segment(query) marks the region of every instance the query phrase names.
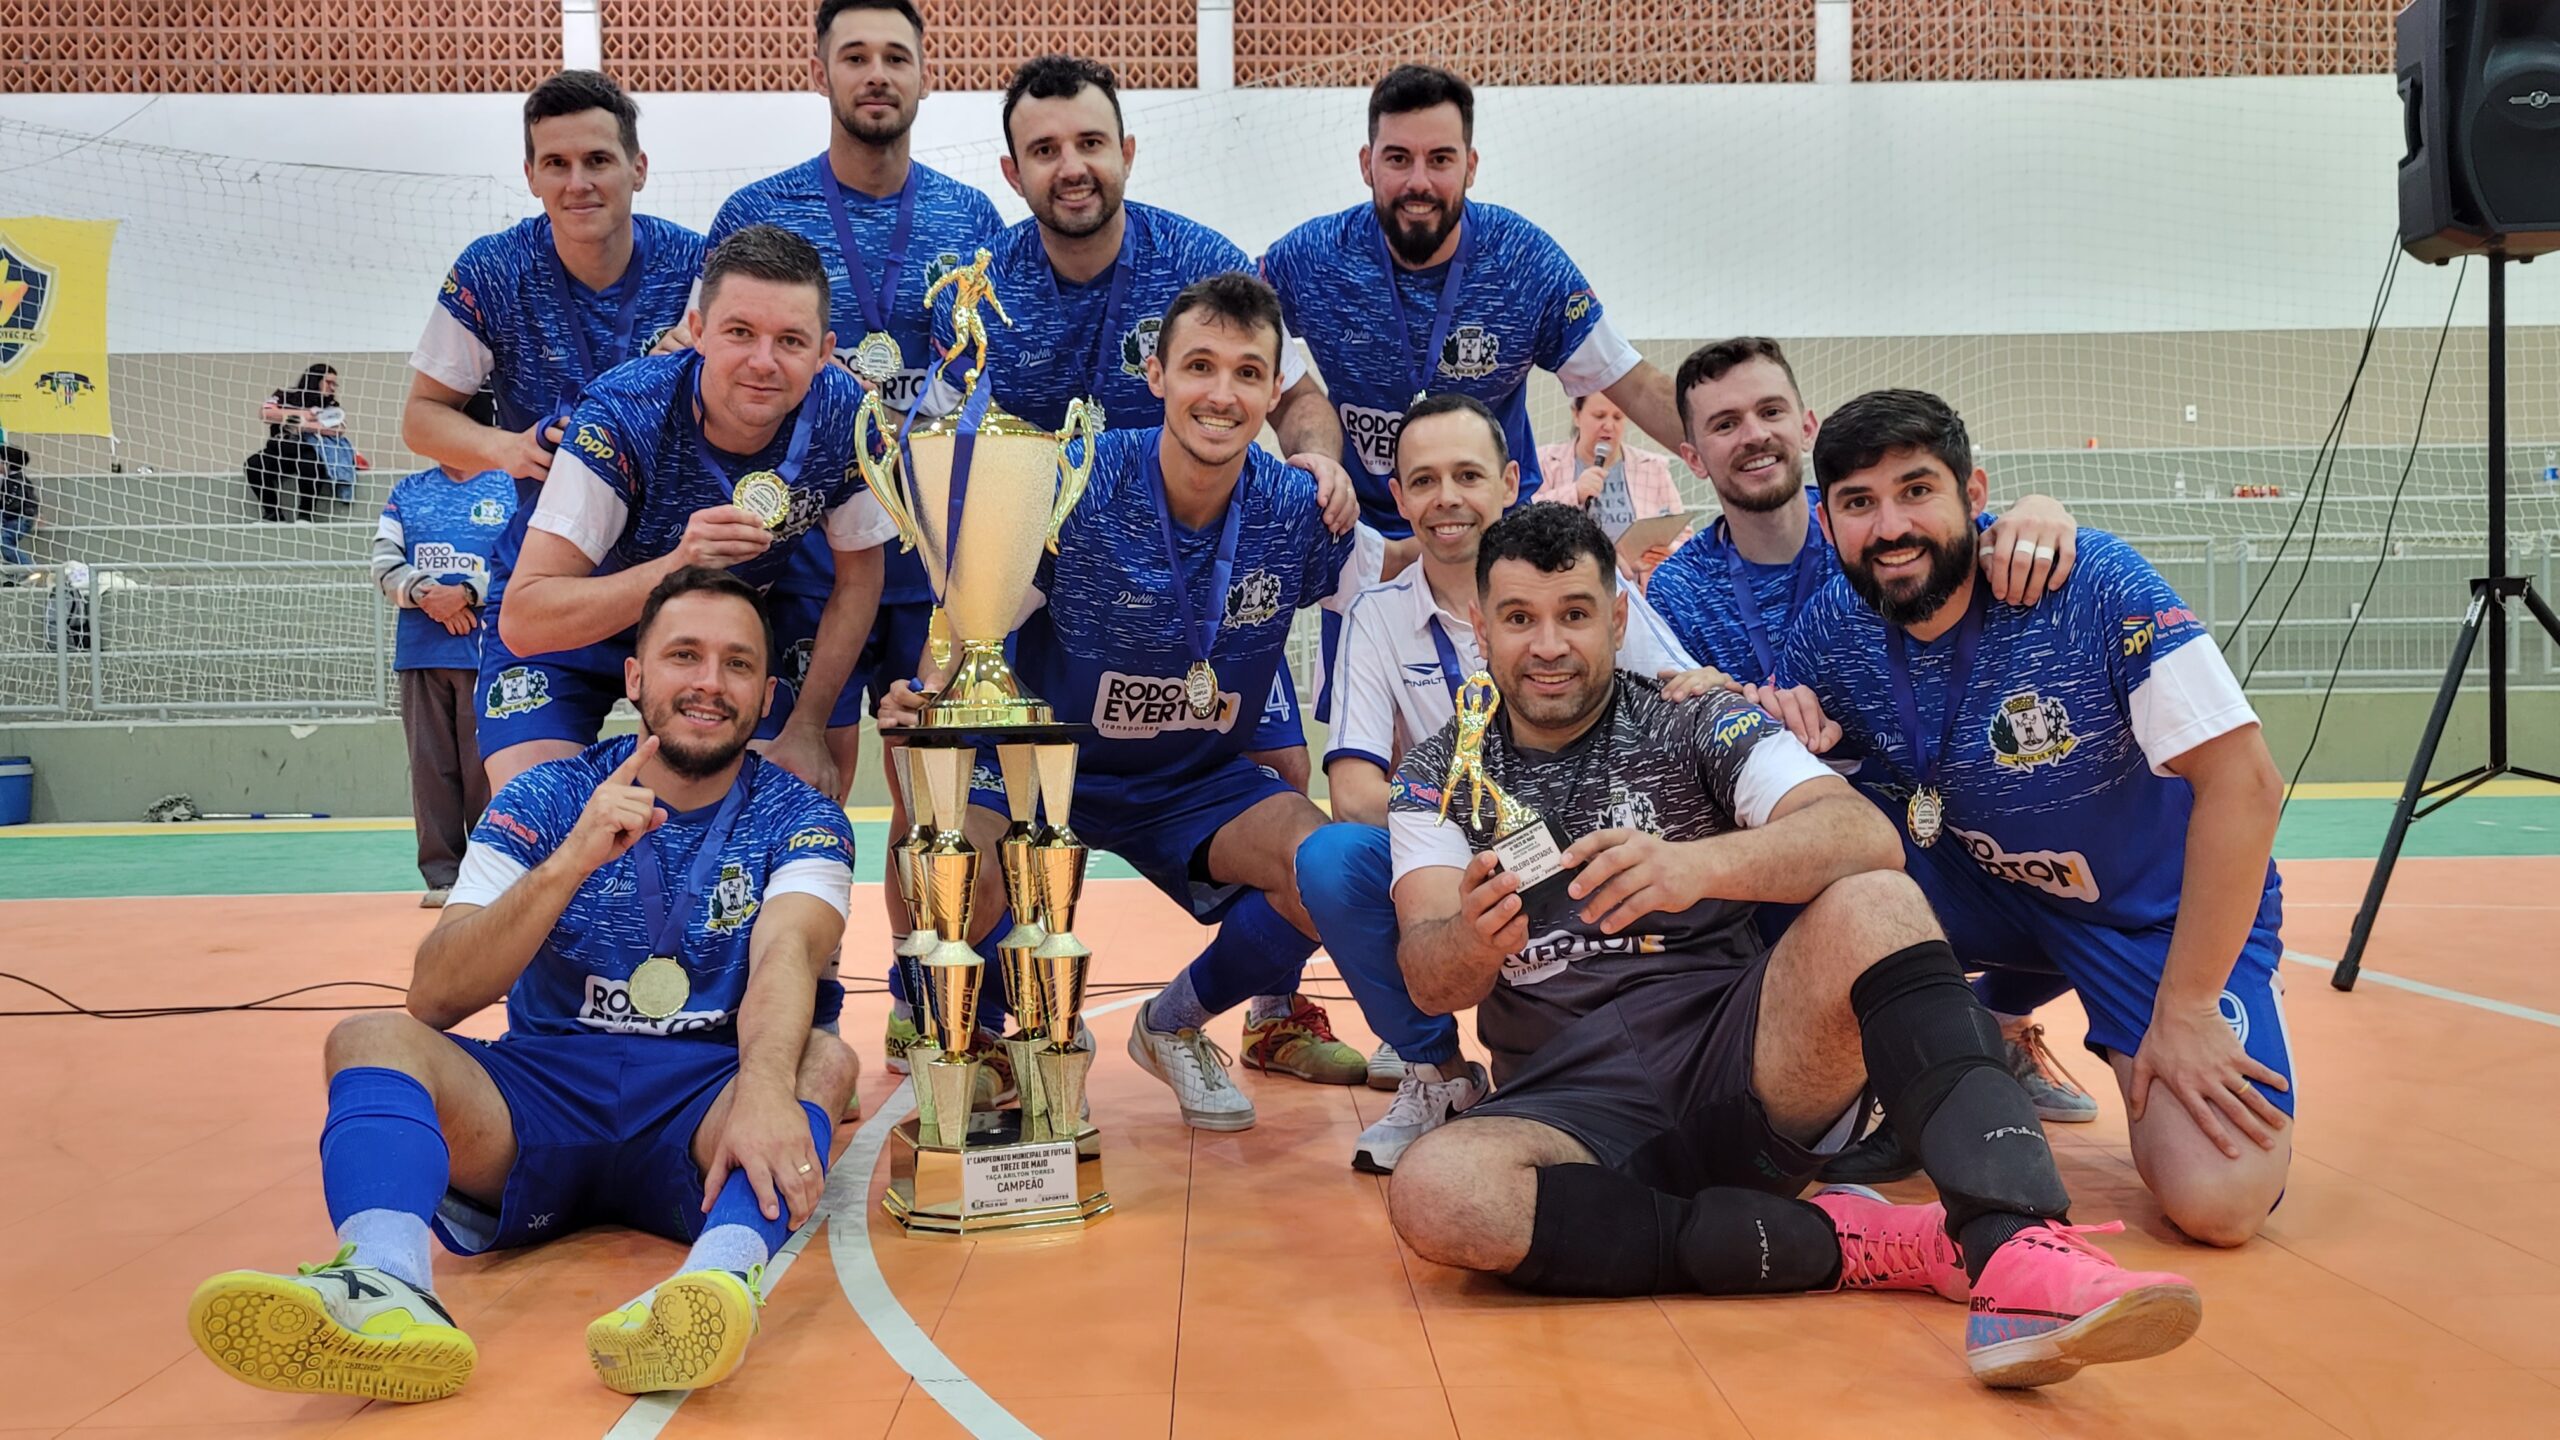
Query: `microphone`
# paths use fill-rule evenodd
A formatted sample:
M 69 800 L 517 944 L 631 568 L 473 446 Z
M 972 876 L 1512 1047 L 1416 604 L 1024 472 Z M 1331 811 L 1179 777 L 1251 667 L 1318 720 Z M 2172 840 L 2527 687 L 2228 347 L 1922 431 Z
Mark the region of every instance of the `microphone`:
M 1602 439 L 1594 442 L 1592 467 L 1605 472 L 1608 468 L 1611 445 L 1608 440 Z M 1587 511 L 1591 510 L 1596 504 L 1599 497 L 1595 496 L 1584 502 L 1583 508 Z

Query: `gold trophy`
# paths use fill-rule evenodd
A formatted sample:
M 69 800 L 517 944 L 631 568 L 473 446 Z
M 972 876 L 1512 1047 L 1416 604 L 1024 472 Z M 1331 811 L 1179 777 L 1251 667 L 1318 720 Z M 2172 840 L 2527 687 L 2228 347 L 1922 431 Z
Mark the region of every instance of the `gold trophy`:
M 1070 932 L 1085 852 L 1067 828 L 1080 726 L 1058 725 L 1047 703 L 1022 691 L 1002 653 L 1041 560 L 1083 490 L 1100 425 L 1082 401 L 1071 403 L 1062 433 L 1044 432 L 994 407 L 983 379 L 985 332 L 976 307 L 995 302 L 984 250 L 947 288 L 955 308 L 955 332 L 982 347 L 957 410 L 928 424 L 902 430 L 876 392 L 865 400 L 856 429 L 863 474 L 910 548 L 920 548 L 951 638 L 948 676 L 891 753 L 916 826 L 897 846 L 898 878 L 915 922 L 898 954 L 929 1043 L 911 1049 L 916 1114 L 892 1129 L 886 1211 L 910 1233 L 961 1234 L 1079 1224 L 1108 1212 L 1097 1131 L 1083 1119 L 1086 1074 L 1093 1058 L 1079 1025 L 1089 954 Z M 985 964 L 971 947 L 978 871 L 989 857 L 998 865 L 1015 924 L 995 941 L 1020 1029 L 1003 1042 L 1021 1102 L 1016 1109 L 973 1109 L 988 1055 L 979 1048 L 975 1013 Z M 993 749 L 1012 824 L 988 858 L 965 835 L 976 756 Z
M 1456 696 L 1457 726 L 1453 754 L 1439 808 L 1440 821 L 1448 822 L 1450 805 L 1463 787 L 1469 792 L 1463 828 L 1483 832 L 1502 869 L 1518 876 L 1522 912 L 1534 920 L 1555 914 L 1569 898 L 1570 871 L 1562 855 L 1570 842 L 1555 823 L 1502 790 L 1485 772 L 1482 748 L 1502 698 L 1490 675 L 1481 671 L 1465 680 Z M 1488 830 L 1483 813 L 1489 801 L 1493 816 Z

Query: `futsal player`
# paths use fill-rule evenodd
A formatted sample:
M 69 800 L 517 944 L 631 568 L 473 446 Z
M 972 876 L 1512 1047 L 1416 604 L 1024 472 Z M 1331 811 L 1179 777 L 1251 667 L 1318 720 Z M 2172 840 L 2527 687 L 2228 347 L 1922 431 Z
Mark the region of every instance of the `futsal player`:
M 1074 830 L 1090 846 L 1119 856 L 1202 923 L 1218 926 L 1205 951 L 1140 1010 L 1128 1045 L 1139 1065 L 1173 1089 L 1186 1124 L 1226 1132 L 1254 1124 L 1253 1102 L 1233 1085 L 1224 1052 L 1203 1033 L 1211 1017 L 1249 1000 L 1244 1063 L 1325 1083 L 1360 1083 L 1366 1066 L 1312 1002 L 1254 998 L 1291 995 L 1317 940 L 1297 893 L 1292 857 L 1325 817 L 1306 796 L 1246 757 L 1252 699 L 1267 694 L 1298 608 L 1357 593 L 1361 565 L 1374 566 L 1378 539 L 1356 525 L 1355 495 L 1290 467 L 1253 443 L 1280 391 L 1281 318 L 1270 289 L 1246 273 L 1195 281 L 1167 306 L 1147 373 L 1164 406 L 1162 427 L 1111 429 L 1098 440 L 1090 481 L 1039 573 L 1035 608 L 1016 635 L 1015 669 L 1028 690 L 1050 701 L 1061 721 L 1095 728 L 1082 746 L 1073 809 Z M 1001 794 L 981 789 L 968 823 L 973 841 L 990 849 L 1004 826 Z M 1005 911 L 996 866 L 981 866 L 979 912 L 992 932 Z M 902 685 L 883 716 L 914 714 L 916 691 Z
M 402 440 L 411 450 L 464 475 L 503 470 L 517 479 L 512 515 L 489 566 L 484 606 L 494 616 L 503 602 L 541 482 L 583 387 L 615 365 L 649 352 L 681 321 L 705 252 L 701 235 L 660 218 L 633 214 L 633 197 L 647 182 L 648 158 L 638 145 L 637 107 L 613 80 L 593 70 L 561 71 L 537 87 L 524 101 L 525 175 L 545 213 L 473 242 L 452 265 L 411 359 L 411 383 L 402 418 Z M 578 752 L 578 742 L 490 724 L 522 713 L 501 696 L 518 664 L 493 625 L 484 627 L 476 662 L 483 729 L 479 750 L 493 790 L 533 764 Z M 486 387 L 495 396 L 496 424 L 475 420 L 463 408 Z
M 1576 1295 L 1735 1294 L 1852 1289 L 1927 1291 L 1970 1304 L 1967 1363 L 1988 1385 L 2033 1386 L 2065 1379 L 2085 1364 L 2141 1358 L 2180 1344 L 2201 1321 L 2197 1292 L 2177 1275 L 2125 1272 L 2064 1219 L 2069 1201 L 2028 1098 L 2002 1063 L 1997 1028 L 1972 994 L 1920 891 L 1901 873 L 1891 827 L 1767 714 L 1728 690 L 1682 705 L 1611 666 L 1627 622 L 1614 551 L 1596 523 L 1576 508 L 1536 504 L 1491 527 L 1477 552 L 1477 629 L 1502 703 L 1481 727 L 1480 773 L 1567 839 L 1545 885 L 1504 866 L 1452 760 L 1462 755 L 1455 722 L 1405 757 L 1389 802 L 1402 966 L 1414 1000 L 1434 1012 L 1476 1007 L 1480 1032 L 1510 1076 L 1499 1093 L 1412 1144 L 1389 1190 L 1391 1222 L 1425 1259 L 1498 1274 L 1525 1290 Z M 1794 1198 L 1859 1116 L 1869 1087 L 1918 1145 L 1944 1204 L 1899 1207 L 1854 1187 Z M 1804 906 L 1775 947 L 1763 946 L 1751 914 L 1762 900 Z
M 1802 399 L 1794 372 L 1777 340 L 1740 336 L 1703 345 L 1684 359 L 1674 380 L 1684 440 L 1681 457 L 1715 492 L 1722 516 L 1655 570 L 1644 594 L 1697 659 L 1744 683 L 1763 684 L 1778 676 L 1798 618 L 1835 569 L 1831 547 L 1814 517 L 1809 458 L 1820 423 Z M 2033 607 L 2069 577 L 2075 553 L 2076 522 L 2056 501 L 2030 494 L 2009 509 L 1980 538 L 1980 567 L 1994 597 Z M 2086 1123 L 2097 1118 L 2097 1102 L 2050 1056 L 2041 1026 L 2024 1010 L 2000 1015 L 2012 1068 L 2048 1123 Z M 1913 1174 L 1919 1164 L 1888 1124 L 1825 1167 L 1824 1178 L 1879 1183 Z
M 476 1346 L 434 1293 L 429 1235 L 464 1256 L 536 1244 L 600 1223 L 622 1224 L 690 1246 L 671 1278 L 589 1325 L 586 1350 L 604 1384 L 624 1393 L 705 1387 L 733 1372 L 757 1326 L 762 1266 L 820 1198 L 834 1117 L 853 1090 L 858 1065 L 840 1041 L 811 1029 L 818 961 L 836 944 L 849 904 L 853 837 L 838 804 L 746 748 L 772 692 L 770 634 L 754 591 L 724 571 L 688 567 L 652 587 L 626 674 L 645 736 L 608 740 L 511 780 L 476 828 L 452 897 L 418 951 L 406 1011 L 343 1020 L 327 1040 L 328 1114 L 321 1135 L 322 1184 L 340 1245 L 333 1258 L 290 1275 L 238 1270 L 207 1279 L 189 1304 L 189 1332 L 217 1367 L 261 1388 L 417 1402 L 454 1394 L 474 1368 Z M 509 1028 L 493 1043 L 447 1032 L 504 998 Z
M 775 224 L 802 236 L 825 258 L 838 360 L 902 415 L 926 384 L 935 352 L 923 295 L 934 281 L 965 263 L 1002 228 L 999 215 L 982 191 L 911 158 L 913 124 L 930 85 L 922 18 L 910 0 L 818 0 L 810 83 L 827 98 L 830 117 L 824 150 L 815 158 L 744 187 L 725 201 L 710 227 L 714 243 L 747 224 Z M 811 652 L 804 662 L 813 675 L 791 675 L 802 659 L 786 658 L 786 677 L 812 689 L 848 660 L 852 668 L 827 731 L 840 795 L 858 776 L 863 696 L 875 707 L 892 681 L 917 675 L 933 608 L 931 590 L 918 556 L 892 546 L 878 611 L 862 642 L 845 656 Z M 830 587 L 828 556 L 812 544 L 796 555 L 775 589 L 777 623 L 807 635 Z M 888 969 L 893 1004 L 884 1045 L 890 1070 L 905 1073 L 905 1049 L 920 1039 L 894 963 Z M 911 926 L 897 884 L 880 887 L 893 938 Z M 989 984 L 984 993 L 988 1023 L 1000 1025 L 1004 1002 L 1001 985 Z M 907 827 L 902 796 L 892 785 L 892 834 Z
M 1473 397 L 1445 391 L 1415 405 L 1398 437 L 1394 488 L 1400 512 L 1421 543 L 1421 564 L 1356 596 L 1348 612 L 1332 690 L 1336 710 L 1326 764 L 1333 821 L 1302 842 L 1296 863 L 1302 897 L 1330 954 L 1382 1044 L 1369 1063 L 1371 1085 L 1398 1091 L 1387 1113 L 1358 1136 L 1352 1165 L 1369 1173 L 1390 1173 L 1405 1146 L 1486 1094 L 1492 1082 L 1480 1065 L 1462 1058 L 1455 1019 L 1415 1008 L 1398 968 L 1387 820 L 1390 775 L 1403 755 L 1451 721 L 1457 690 L 1483 663 L 1471 619 L 1477 545 L 1516 497 L 1519 466 L 1508 457 L 1498 419 Z M 1616 663 L 1640 675 L 1669 678 L 1693 668 L 1689 657 L 1631 586 L 1627 637 Z M 1684 698 L 1723 683 L 1722 676 L 1703 671 L 1667 685 L 1665 693 Z
M 829 363 L 828 281 L 815 249 L 788 231 L 760 224 L 737 231 L 714 247 L 704 267 L 693 349 L 629 362 L 587 387 L 541 492 L 500 628 L 523 678 L 494 705 L 513 735 L 591 744 L 600 732 L 643 600 L 664 576 L 696 564 L 727 569 L 761 592 L 778 581 L 804 536 L 819 536 L 832 553 L 833 589 L 811 632 L 781 629 L 784 645 L 811 640 L 816 655 L 792 716 L 767 752 L 776 763 L 827 772 L 823 731 L 879 596 L 883 542 L 895 531 L 855 463 L 854 419 L 863 394 L 854 377 Z
M 2283 788 L 2254 713 L 2206 627 L 2148 562 L 2116 536 L 2083 530 L 2073 583 L 2033 611 L 1998 601 L 1976 571 L 1972 531 L 1987 491 L 1960 417 L 1935 395 L 1884 390 L 1851 400 L 1828 419 L 1813 447 L 1825 527 L 1843 571 L 1806 609 L 1789 644 L 1785 673 L 1799 688 L 1767 697 L 1803 733 L 1840 737 L 1866 757 L 1859 784 L 1904 829 L 1906 862 L 1966 959 L 1987 965 L 1982 994 L 1992 1010 L 2019 1015 L 2071 988 L 2089 1013 L 2088 1045 L 2111 1066 L 2128 1107 L 2134 1163 L 2173 1224 L 2201 1243 L 2236 1246 L 2255 1234 L 2286 1184 L 2295 1098 L 2279 976 L 2282 891 L 2270 857 Z

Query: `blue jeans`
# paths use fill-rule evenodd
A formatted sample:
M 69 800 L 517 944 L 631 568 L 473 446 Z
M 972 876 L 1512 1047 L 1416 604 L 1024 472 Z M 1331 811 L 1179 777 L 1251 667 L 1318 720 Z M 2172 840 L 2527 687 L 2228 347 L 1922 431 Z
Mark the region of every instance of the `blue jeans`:
M 0 512 L 0 565 L 29 566 L 34 563 L 24 544 L 24 537 L 32 531 L 33 521 L 26 517 Z
M 1295 864 L 1300 896 L 1369 1026 L 1407 1062 L 1438 1065 L 1454 1061 L 1460 1051 L 1456 1019 L 1422 1012 L 1411 999 L 1397 957 L 1399 926 L 1391 897 L 1392 867 L 1388 832 L 1381 827 L 1333 822 L 1312 833 L 1299 847 Z

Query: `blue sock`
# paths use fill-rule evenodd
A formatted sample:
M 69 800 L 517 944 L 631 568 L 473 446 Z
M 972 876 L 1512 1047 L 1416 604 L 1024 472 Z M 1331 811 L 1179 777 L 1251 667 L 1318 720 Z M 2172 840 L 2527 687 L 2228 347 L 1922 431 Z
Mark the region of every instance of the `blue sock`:
M 694 1246 L 697 1254 L 711 1248 L 726 1251 L 728 1238 L 714 1233 L 731 1226 L 750 1230 L 762 1241 L 762 1260 L 768 1260 L 790 1236 L 791 1228 L 787 1206 L 776 1206 L 785 1212 L 780 1218 L 766 1219 L 752 1184 L 744 1172 L 734 1170 L 726 1176 Z M 822 1176 L 825 1172 L 833 1128 L 831 1120 L 818 1105 L 802 1100 L 801 1107 L 808 1118 Z M 708 1266 L 697 1266 L 690 1255 L 683 1269 L 740 1267 L 715 1260 Z
M 1295 990 L 1305 963 L 1313 954 L 1318 943 L 1305 935 L 1275 909 L 1263 893 L 1251 893 L 1229 911 L 1208 946 L 1184 972 L 1201 1008 L 1209 1015 L 1219 1014 L 1260 995 L 1287 995 Z
M 448 1188 L 450 1159 L 430 1094 L 414 1077 L 395 1070 L 370 1066 L 345 1069 L 330 1079 L 328 1113 L 320 1143 L 324 1192 L 331 1220 L 342 1242 L 357 1247 L 356 1263 L 383 1269 L 420 1288 L 429 1286 L 429 1223 Z

